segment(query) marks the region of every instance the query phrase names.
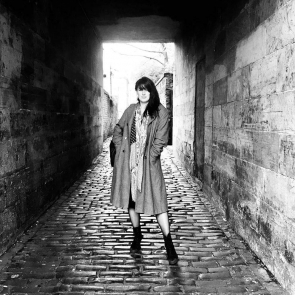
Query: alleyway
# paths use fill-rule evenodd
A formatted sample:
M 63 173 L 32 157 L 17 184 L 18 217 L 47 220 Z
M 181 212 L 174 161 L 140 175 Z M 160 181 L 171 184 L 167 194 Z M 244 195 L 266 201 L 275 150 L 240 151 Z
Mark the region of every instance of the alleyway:
M 129 245 L 132 238 L 132 231 L 126 212 L 113 208 L 109 202 L 112 169 L 109 164 L 108 141 L 105 141 L 103 152 L 96 160 L 94 165 L 46 212 L 34 226 L 30 228 L 10 250 L 1 258 L 0 294 L 7 294 L 86 294 L 207 294 L 287 294 L 268 275 L 267 271 L 258 264 L 255 259 L 238 237 L 229 228 L 218 212 L 208 204 L 202 193 L 180 166 L 174 162 L 170 149 L 165 149 L 163 156 L 163 165 L 169 197 L 171 228 L 180 260 L 177 266 L 169 266 L 166 260 L 162 237 L 154 217 L 142 216 L 142 226 L 144 235 L 142 256 L 132 257 L 129 253 Z

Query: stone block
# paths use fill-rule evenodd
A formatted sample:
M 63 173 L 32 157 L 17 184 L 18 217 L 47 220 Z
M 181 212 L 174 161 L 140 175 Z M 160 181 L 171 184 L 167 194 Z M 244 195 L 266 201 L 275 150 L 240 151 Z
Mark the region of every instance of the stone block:
M 32 115 L 30 111 L 22 110 L 21 111 L 15 112 L 11 112 L 10 115 L 10 121 L 11 135 L 12 137 L 29 136 L 31 133 L 31 119 Z
M 10 126 L 10 114 L 9 110 L 2 108 L 0 108 L 0 141 L 7 139 L 9 139 L 11 135 Z
M 271 223 L 271 238 L 272 246 L 283 254 L 285 250 L 286 246 L 285 244 L 286 244 L 290 237 L 289 237 L 287 225 L 285 215 L 280 212 L 272 207 L 267 201 L 268 200 L 264 200 L 260 203 L 259 214 L 262 216 L 267 216 L 267 220 L 270 225 Z
M 204 163 L 209 164 L 211 164 L 212 160 L 212 145 L 206 145 L 205 143 L 204 152 Z
M 275 54 L 268 55 L 257 61 L 251 64 L 250 69 L 249 81 L 250 93 L 251 98 L 255 98 L 260 97 L 274 93 L 276 90 L 276 86 L 278 66 L 278 53 L 273 53 Z
M 0 182 L 0 215 L 1 217 L 2 213 L 6 207 L 6 194 L 7 188 L 6 179 L 1 179 Z M 0 229 L 0 234 L 2 231 L 0 227 Z
M 250 66 L 247 66 L 234 72 L 228 77 L 228 84 L 227 101 L 229 102 L 237 100 L 242 100 L 251 98 L 250 97 L 250 91 L 249 80 Z
M 0 157 L 1 166 L 0 171 L 0 175 L 4 176 L 4 174 L 13 172 L 15 170 L 23 168 L 26 164 L 26 156 L 27 148 L 26 141 L 22 139 L 13 139 L 15 140 L 10 140 L 1 142 L 0 144 L 0 148 L 1 152 Z
M 28 161 L 41 161 L 46 158 L 47 152 L 48 148 L 47 150 L 46 142 L 44 140 L 43 136 L 35 136 L 35 137 L 28 141 Z
M 253 162 L 258 165 L 263 167 L 274 171 L 278 171 L 279 161 L 279 134 L 275 133 L 267 132 L 253 132 Z
M 230 102 L 232 103 L 229 103 L 221 105 L 221 125 L 220 127 L 224 128 L 228 128 L 233 129 L 235 126 L 235 102 Z
M 219 106 L 214 106 L 213 109 L 213 128 L 220 128 L 221 126 L 222 119 L 221 110 L 221 105 L 217 105 Z
M 220 184 L 220 175 L 221 173 L 212 166 L 211 177 L 211 184 L 212 192 L 213 194 L 213 191 L 216 198 L 214 199 L 219 200 L 216 202 L 219 202 L 220 198 L 219 196 Z
M 277 81 L 277 85 L 276 89 L 278 93 L 279 92 L 293 90 L 295 87 L 295 44 L 290 44 L 292 45 L 288 45 L 278 52 L 278 60 Z
M 235 164 L 235 159 L 232 157 L 221 151 L 214 149 L 212 151 L 212 164 L 214 168 L 215 169 L 226 175 L 227 175 L 228 178 L 233 179 L 236 177 Z
M 12 82 L 20 78 L 21 69 L 21 65 L 22 53 L 8 45 L 4 44 L 5 43 L 0 43 L 0 49 L 1 63 L 0 72 L 1 76 L 7 77 Z
M 213 84 L 206 86 L 205 91 L 205 107 L 211 107 L 213 104 Z
M 213 90 L 213 105 L 215 106 L 220 105 L 226 103 L 227 99 L 227 77 L 224 78 L 214 83 Z
M 13 207 L 8 207 L 3 213 L 4 233 L 5 231 L 6 235 L 11 237 L 15 231 L 17 227 L 17 217 Z
M 212 127 L 213 125 L 213 108 L 211 107 L 207 108 L 205 108 L 204 119 L 204 125 L 207 127 Z
M 220 58 L 220 59 L 217 60 L 214 65 L 214 83 L 215 83 L 220 80 L 226 78 L 228 74 L 228 68 L 224 60 Z
M 247 231 L 249 229 L 253 232 L 258 231 L 258 223 L 257 218 L 259 210 L 259 205 L 258 196 L 251 192 L 243 188 L 233 181 L 231 184 L 231 188 L 229 191 L 228 199 L 229 205 L 232 211 L 233 220 L 239 219 L 243 228 Z M 252 237 L 248 239 L 247 242 L 251 242 L 250 241 Z
M 264 177 L 264 182 L 265 184 L 262 198 L 265 199 L 269 205 L 280 212 L 284 213 L 287 218 L 294 219 L 295 215 L 295 189 L 294 191 L 295 183 L 295 179 L 290 178 L 270 170 L 265 170 Z
M 48 156 L 56 155 L 57 154 L 61 153 L 64 147 L 64 143 L 62 139 L 62 135 L 58 134 L 52 134 L 48 133 L 50 134 L 44 136 L 44 139 L 43 139 L 48 150 Z
M 264 25 L 260 25 L 248 37 L 246 37 L 238 43 L 236 51 L 235 70 L 242 68 L 266 56 L 266 29 Z
M 23 85 L 21 91 L 21 105 L 23 109 L 26 109 L 38 111 L 46 111 L 47 107 L 47 90 L 36 87 L 26 86 Z
M 20 96 L 16 89 L 3 88 L 0 88 L 0 107 L 7 108 L 8 108 L 11 110 L 18 110 L 20 107 Z M 11 83 L 10 86 L 12 86 L 14 88 L 14 83 Z
M 295 135 L 293 134 L 282 134 L 280 135 L 279 148 L 280 146 L 279 153 L 279 168 L 278 172 L 286 176 L 293 178 L 295 178 Z
M 251 193 L 256 195 L 258 199 L 262 195 L 264 188 L 264 169 L 256 165 L 241 159 L 236 159 L 235 164 L 235 174 L 236 178 L 234 180 L 241 188 Z
M 210 146 L 212 145 L 213 135 L 213 131 L 212 127 L 208 126 L 210 127 L 205 127 L 204 130 L 204 141 L 205 145 Z
M 208 163 L 209 164 L 205 163 L 204 166 L 204 171 L 203 169 L 204 175 L 204 183 L 208 186 L 210 187 L 211 186 L 212 178 L 211 180 L 212 172 L 212 166 Z
M 6 178 L 6 186 L 7 184 L 6 193 L 6 206 L 13 206 L 22 199 L 25 198 L 25 194 L 27 189 L 30 184 L 30 181 L 27 169 L 23 169 L 19 171 L 18 172 L 11 175 Z
M 213 146 L 218 149 L 226 153 L 227 153 L 227 149 L 228 133 L 228 129 L 226 128 L 213 128 L 212 141 L 213 139 Z
M 244 102 L 242 101 L 236 101 L 235 104 L 235 112 L 234 117 L 235 115 L 234 123 L 235 129 L 238 133 L 237 129 L 241 129 L 243 127 L 244 121 L 243 123 L 243 118 L 242 113 L 243 115 L 243 110 Z
M 239 108 L 239 114 L 240 118 L 237 118 L 242 125 L 241 126 L 244 130 L 255 131 L 270 131 L 269 115 L 271 108 L 271 101 L 266 96 L 262 96 L 255 99 L 246 100 L 241 103 L 243 104 L 237 104 L 237 108 Z
M 289 91 L 287 92 L 273 95 L 269 97 L 270 103 L 270 111 L 268 114 L 269 124 L 272 131 L 276 131 L 288 133 L 292 133 L 295 129 L 295 106 L 294 102 L 295 98 L 295 91 Z
M 240 158 L 240 150 L 239 148 L 237 135 L 234 129 L 229 129 L 227 135 L 227 147 L 226 152 L 230 155 L 234 157 Z
M 265 24 L 266 30 L 266 53 L 269 54 L 282 48 L 287 45 L 295 42 L 294 32 L 295 28 L 295 2 L 291 1 L 278 10 L 267 20 Z

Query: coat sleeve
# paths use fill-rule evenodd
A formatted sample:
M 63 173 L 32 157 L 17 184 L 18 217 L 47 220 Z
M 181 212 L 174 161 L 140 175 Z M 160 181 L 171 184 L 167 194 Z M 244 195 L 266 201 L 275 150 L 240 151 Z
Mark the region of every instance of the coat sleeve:
M 117 149 L 119 148 L 122 142 L 123 135 L 123 131 L 127 115 L 127 109 L 126 109 L 123 114 L 119 121 L 114 128 L 113 134 L 113 138 L 112 139 Z
M 160 156 L 161 152 L 162 152 L 164 147 L 166 147 L 169 139 L 169 113 L 165 112 L 163 116 L 159 117 L 159 121 L 158 125 L 150 151 L 151 155 L 156 158 L 156 157 Z

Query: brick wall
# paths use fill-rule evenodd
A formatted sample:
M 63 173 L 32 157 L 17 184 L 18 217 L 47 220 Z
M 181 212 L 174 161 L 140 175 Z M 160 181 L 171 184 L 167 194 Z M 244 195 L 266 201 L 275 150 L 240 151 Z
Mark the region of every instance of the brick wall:
M 104 95 L 102 99 L 102 116 L 103 136 L 103 140 L 107 139 L 107 138 L 113 134 L 113 130 L 118 120 L 118 111 L 117 106 L 106 91 L 104 91 Z
M 282 284 L 291 294 L 295 294 L 295 260 L 294 256 L 295 246 L 295 133 L 295 52 L 294 48 L 295 16 L 295 0 L 271 1 L 253 0 L 233 2 L 222 10 L 219 17 L 212 21 L 205 34 L 195 34 L 192 27 L 188 28 L 176 45 L 174 85 L 174 135 L 173 140 L 177 155 L 191 173 L 195 173 L 197 151 L 195 141 L 199 128 L 202 124 L 195 118 L 202 108 L 195 103 L 201 86 L 204 92 L 204 106 L 202 115 L 204 119 L 203 170 L 199 171 L 203 181 L 203 189 L 216 205 L 221 208 L 236 230 L 249 244 Z M 202 75 L 196 69 L 201 60 L 205 60 L 205 82 L 203 86 L 196 83 Z
M 96 155 L 101 151 L 102 141 L 101 114 L 100 114 L 102 75 L 101 63 L 102 55 L 101 45 L 86 22 L 78 22 L 80 27 L 75 27 L 75 23 L 71 17 L 71 13 L 81 15 L 73 6 L 69 13 L 60 1 L 60 8 L 57 1 L 11 1 L 6 6 L 0 4 L 0 161 L 0 254 L 4 252 L 14 241 L 17 236 L 66 188 L 82 173 Z

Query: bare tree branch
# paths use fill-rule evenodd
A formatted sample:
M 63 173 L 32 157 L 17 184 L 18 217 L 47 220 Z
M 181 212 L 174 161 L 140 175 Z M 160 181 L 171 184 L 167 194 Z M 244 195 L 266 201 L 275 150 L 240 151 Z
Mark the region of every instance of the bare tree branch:
M 163 53 L 160 51 L 152 51 L 140 48 L 136 46 L 132 45 L 128 43 L 124 44 L 135 48 L 139 50 L 146 51 L 144 52 L 157 53 Z
M 142 55 L 126 54 L 118 52 L 113 49 L 110 49 L 113 51 L 118 54 L 128 56 L 134 56 L 143 57 L 145 58 L 154 60 L 158 62 L 163 66 L 165 66 L 165 64 L 160 61 L 159 60 L 152 57 L 150 57 Z

